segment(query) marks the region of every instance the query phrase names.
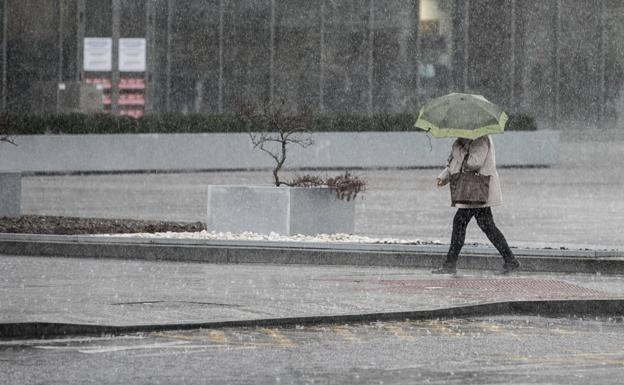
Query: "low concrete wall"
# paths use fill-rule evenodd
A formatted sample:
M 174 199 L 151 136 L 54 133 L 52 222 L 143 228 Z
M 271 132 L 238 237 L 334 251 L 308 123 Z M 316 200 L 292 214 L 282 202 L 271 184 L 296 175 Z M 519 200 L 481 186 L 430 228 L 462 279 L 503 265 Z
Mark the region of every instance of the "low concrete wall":
M 134 171 L 143 170 L 215 170 L 272 168 L 273 160 L 261 151 L 254 149 L 247 134 L 121 134 L 117 135 L 45 135 L 19 136 L 14 139 L 19 146 L 6 146 L 0 153 L 1 168 L 28 172 Z M 443 164 L 448 156 L 452 139 L 436 139 L 419 132 L 382 132 L 344 133 L 333 132 L 313 134 L 315 145 L 305 149 L 292 145 L 286 168 L 381 168 L 438 167 Z M 560 132 L 551 130 L 542 130 L 534 132 L 510 132 L 492 136 L 496 146 L 497 162 L 499 166 L 553 166 L 559 162 Z
M 0 172 L 0 217 L 19 217 L 21 214 L 21 173 L 17 172 Z

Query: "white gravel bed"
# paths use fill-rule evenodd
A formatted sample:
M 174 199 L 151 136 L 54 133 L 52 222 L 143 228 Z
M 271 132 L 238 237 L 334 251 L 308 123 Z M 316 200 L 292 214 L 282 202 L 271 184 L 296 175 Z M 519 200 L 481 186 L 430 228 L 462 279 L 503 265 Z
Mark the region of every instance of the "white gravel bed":
M 142 233 L 97 234 L 97 236 L 144 238 L 165 239 L 217 240 L 236 241 L 263 241 L 286 242 L 331 243 L 385 244 L 422 245 L 448 245 L 448 241 L 444 243 L 439 240 L 406 239 L 394 238 L 378 238 L 348 234 L 339 233 L 335 234 L 320 234 L 313 236 L 299 234 L 290 236 L 283 235 L 273 232 L 267 235 L 250 232 L 237 233 L 225 232 L 219 232 L 203 230 L 198 232 L 176 232 Z M 510 245 L 512 249 L 522 248 L 523 249 L 544 249 L 551 250 L 555 249 L 566 250 L 588 251 L 592 250 L 609 251 L 618 251 L 617 249 L 597 248 L 588 248 L 577 245 L 555 246 L 547 244 L 531 243 L 533 244 L 524 244 Z M 464 246 L 485 247 L 494 247 L 490 244 L 486 244 L 478 242 L 471 242 L 467 240 Z
M 424 241 L 417 239 L 377 238 L 347 234 L 319 234 L 315 236 L 303 235 L 299 234 L 290 236 L 282 235 L 273 232 L 267 235 L 260 234 L 249 232 L 245 232 L 237 234 L 229 232 L 219 232 L 202 230 L 198 232 L 179 232 L 145 233 L 113 234 L 107 234 L 107 236 L 140 238 L 181 239 L 208 240 L 225 240 L 248 241 L 311 242 L 318 243 L 322 242 L 335 243 L 362 243 L 385 244 L 432 245 L 443 244 L 439 241 Z

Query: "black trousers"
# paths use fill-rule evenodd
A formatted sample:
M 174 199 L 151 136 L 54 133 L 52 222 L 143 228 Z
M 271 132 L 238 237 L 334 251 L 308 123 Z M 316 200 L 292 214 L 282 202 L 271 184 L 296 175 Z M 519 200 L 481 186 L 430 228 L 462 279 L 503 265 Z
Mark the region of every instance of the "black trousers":
M 455 266 L 461 250 L 464 244 L 467 225 L 474 216 L 478 225 L 499 252 L 506 263 L 512 262 L 515 258 L 504 236 L 494 223 L 492 212 L 488 206 L 484 208 L 472 208 L 474 209 L 459 208 L 454 216 L 451 243 L 444 266 Z

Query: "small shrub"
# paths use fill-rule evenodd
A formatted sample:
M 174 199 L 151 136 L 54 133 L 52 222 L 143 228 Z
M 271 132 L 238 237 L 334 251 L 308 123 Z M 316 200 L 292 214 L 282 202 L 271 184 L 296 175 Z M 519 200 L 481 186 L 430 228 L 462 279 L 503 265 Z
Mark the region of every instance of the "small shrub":
M 279 128 L 263 115 L 241 113 L 235 114 L 193 114 L 171 113 L 148 114 L 139 119 L 103 113 L 89 114 L 74 113 L 64 114 L 29 115 L 5 113 L 0 115 L 0 124 L 6 132 L 16 135 L 71 134 L 191 133 L 245 133 L 251 130 L 269 132 L 278 132 Z M 416 119 L 414 115 L 407 113 L 380 113 L 369 116 L 354 114 L 322 115 L 317 113 L 304 112 L 297 114 L 288 115 L 288 119 L 305 123 L 305 132 L 373 132 L 418 131 L 413 125 Z M 537 123 L 533 116 L 526 114 L 511 114 L 506 125 L 506 131 L 537 131 Z
M 325 179 L 315 175 L 308 175 L 297 176 L 287 184 L 290 186 L 297 187 L 314 187 L 327 186 L 335 191 L 339 199 L 350 201 L 351 199 L 355 199 L 359 193 L 365 191 L 366 187 L 366 181 L 360 177 L 351 175 L 347 170 L 345 174 Z
M 325 181 L 320 176 L 305 174 L 307 175 L 296 176 L 294 179 L 287 183 L 289 186 L 296 187 L 317 187 L 326 185 Z
M 333 188 L 336 192 L 339 199 L 345 199 L 348 201 L 355 198 L 359 193 L 365 191 L 366 182 L 362 179 L 356 176 L 352 176 L 347 170 L 344 175 L 339 175 L 335 177 L 327 179 L 326 183 L 328 187 Z
M 249 132 L 251 126 L 255 131 L 276 132 L 280 130 L 266 117 L 241 112 L 237 114 L 194 114 L 168 113 L 148 114 L 138 119 L 104 113 L 86 114 L 77 113 L 36 115 L 10 114 L 0 114 L 0 120 L 5 127 L 15 135 L 69 134 L 178 133 L 242 133 Z M 353 114 L 323 115 L 307 111 L 299 114 L 288 114 L 288 119 L 305 123 L 307 132 L 328 132 L 405 131 L 414 130 L 415 117 L 407 113 L 381 113 L 369 116 Z

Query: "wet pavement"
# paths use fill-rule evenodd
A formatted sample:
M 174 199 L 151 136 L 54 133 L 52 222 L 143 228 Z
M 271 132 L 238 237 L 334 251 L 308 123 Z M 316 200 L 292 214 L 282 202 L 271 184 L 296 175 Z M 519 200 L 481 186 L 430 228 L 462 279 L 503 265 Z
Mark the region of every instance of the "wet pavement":
M 307 383 L 347 384 L 412 383 L 620 384 L 624 366 L 622 317 L 611 318 L 557 319 L 542 315 L 478 316 L 368 322 L 368 318 L 350 323 L 328 321 L 335 316 L 414 312 L 507 302 L 536 301 L 604 303 L 624 300 L 624 281 L 621 277 L 562 273 L 518 273 L 511 276 L 496 276 L 490 271 L 461 270 L 458 276 L 433 276 L 428 269 L 378 267 L 247 264 L 218 264 L 87 258 L 34 257 L 0 255 L 0 325 L 42 322 L 90 325 L 169 325 L 174 329 L 100 337 L 73 336 L 60 339 L 0 339 L 0 383 L 23 384 L 35 383 L 168 384 L 215 383 L 260 384 Z M 616 199 L 624 187 L 624 168 L 613 167 L 613 160 L 624 156 L 624 134 L 610 132 L 601 140 L 589 142 L 581 135 L 563 135 L 561 165 L 547 169 L 501 169 L 505 205 L 494 210 L 496 221 L 513 247 L 558 247 L 624 250 L 624 202 Z M 38 214 L 198 221 L 204 219 L 206 184 L 268 183 L 267 171 L 222 173 L 32 176 L 23 178 L 23 214 Z M 448 193 L 432 187 L 437 170 L 368 170 L 360 172 L 370 180 L 367 193 L 356 205 L 356 234 L 371 236 L 447 241 L 454 210 L 448 207 Z M 313 317 L 324 317 L 325 322 L 271 326 L 177 330 L 175 325 Z M 473 223 L 469 227 L 467 243 L 489 243 Z
M 455 277 L 433 275 L 427 270 L 408 268 L 378 268 L 292 265 L 212 264 L 104 259 L 82 259 L 0 256 L 0 323 L 46 322 L 97 325 L 159 325 L 330 316 L 408 312 L 507 301 L 624 299 L 624 281 L 621 277 L 574 274 L 553 274 L 519 273 L 512 276 L 495 276 L 492 272 L 462 271 Z

